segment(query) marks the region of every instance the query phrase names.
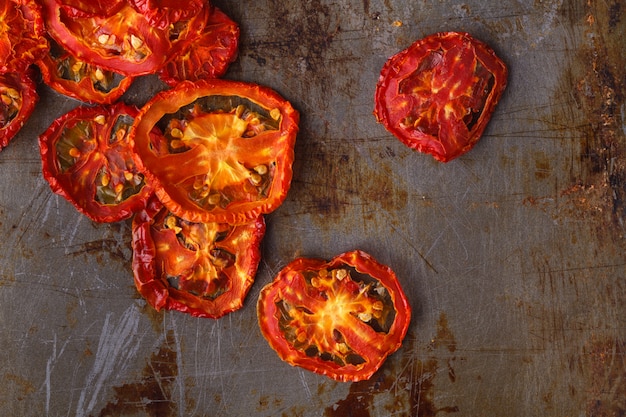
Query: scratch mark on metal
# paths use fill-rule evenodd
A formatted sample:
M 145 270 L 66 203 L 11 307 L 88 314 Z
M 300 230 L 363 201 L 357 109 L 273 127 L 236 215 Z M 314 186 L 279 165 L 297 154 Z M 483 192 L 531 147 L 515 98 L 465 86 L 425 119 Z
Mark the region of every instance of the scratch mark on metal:
M 302 369 L 298 369 L 299 379 L 302 384 L 306 394 L 307 400 L 311 401 L 312 399 L 312 394 L 309 386 L 307 382 L 305 377 L 305 373 Z
M 433 272 L 438 273 L 437 269 L 434 266 L 426 257 L 426 255 L 424 254 L 418 249 L 415 246 L 403 233 L 392 225 L 390 224 L 391 229 L 393 230 L 395 234 L 401 236 L 404 241 L 413 249 L 424 262 Z
M 183 355 L 178 329 L 175 320 L 172 320 L 171 328 L 173 332 L 174 336 L 175 349 L 176 355 L 176 364 L 178 371 L 176 378 L 176 384 L 178 388 L 179 396 L 179 400 L 177 401 L 179 409 L 178 415 L 185 415 L 185 409 L 184 411 L 185 401 L 185 387 L 183 377 L 182 378 L 183 372 Z
M 139 343 L 141 339 L 137 339 L 140 314 L 135 306 L 132 306 L 125 311 L 117 324 L 111 323 L 112 313 L 107 314 L 103 325 L 93 366 L 85 381 L 85 385 L 80 394 L 76 410 L 76 417 L 86 417 L 94 408 L 106 381 L 112 376 L 122 371 L 135 356 L 139 348 Z

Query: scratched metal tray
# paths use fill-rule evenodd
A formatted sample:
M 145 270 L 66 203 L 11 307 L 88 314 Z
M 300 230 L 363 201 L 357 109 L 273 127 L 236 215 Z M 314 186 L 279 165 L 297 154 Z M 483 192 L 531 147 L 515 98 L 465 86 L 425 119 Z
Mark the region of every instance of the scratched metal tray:
M 16 139 L 0 155 L 0 378 L 0 415 L 7 416 L 421 416 L 609 416 L 626 414 L 626 280 L 625 267 L 626 152 L 625 59 L 626 3 L 622 0 L 593 1 L 457 0 L 312 0 L 300 1 L 213 1 L 241 25 L 241 52 L 226 77 L 269 85 L 291 101 L 302 115 L 292 188 L 284 205 L 268 216 L 261 268 L 244 308 L 219 320 L 197 319 L 175 312 L 156 313 L 139 297 L 132 282 L 129 221 L 111 225 L 93 224 L 50 190 L 41 173 L 36 137 L 58 116 L 79 104 L 41 87 L 38 109 Z M 300 255 L 328 258 L 356 247 L 365 250 L 397 271 L 415 312 L 405 344 L 369 382 L 337 383 L 281 362 L 262 337 L 257 325 L 255 307 L 258 292 L 287 262 Z M 385 60 L 420 37 L 442 30 L 464 30 L 489 43 L 510 66 L 510 83 L 482 139 L 470 153 L 445 165 L 408 149 L 377 124 L 372 114 L 375 83 Z M 139 105 L 163 86 L 153 78 L 145 77 L 127 95 L 125 99 Z

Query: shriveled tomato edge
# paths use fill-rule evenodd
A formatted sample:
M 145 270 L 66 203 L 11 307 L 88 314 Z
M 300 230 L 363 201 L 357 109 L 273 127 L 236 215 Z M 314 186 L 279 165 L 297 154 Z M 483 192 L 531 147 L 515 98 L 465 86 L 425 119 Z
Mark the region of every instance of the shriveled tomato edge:
M 294 158 L 294 146 L 298 130 L 299 114 L 290 103 L 270 88 L 251 83 L 218 79 L 207 79 L 193 82 L 184 80 L 174 88 L 158 93 L 141 109 L 133 127 L 130 138 L 135 151 L 136 163 L 144 172 L 162 203 L 173 213 L 180 217 L 193 222 L 213 222 L 235 224 L 246 223 L 261 214 L 268 214 L 282 204 L 290 187 L 293 174 L 292 165 Z M 151 170 L 160 163 L 150 150 L 150 140 L 149 133 L 164 114 L 176 112 L 180 108 L 191 103 L 200 98 L 212 95 L 226 95 L 246 98 L 266 109 L 279 108 L 282 119 L 277 133 L 287 144 L 277 152 L 275 175 L 267 199 L 253 202 L 232 203 L 225 209 L 216 209 L 209 212 L 198 207 L 192 209 L 173 198 L 167 190 L 169 184 L 163 184 Z
M 239 25 L 216 6 L 211 6 L 211 12 L 204 30 L 194 42 L 190 43 L 186 49 L 174 56 L 158 72 L 158 77 L 170 87 L 174 87 L 184 79 L 178 75 L 177 69 L 179 61 L 184 61 L 185 54 L 193 54 L 198 42 L 202 44 L 206 31 L 222 30 L 224 28 L 228 29 L 229 41 L 229 46 L 226 57 L 217 63 L 220 65 L 213 65 L 213 71 L 209 73 L 204 77 L 195 76 L 186 78 L 191 81 L 203 78 L 218 78 L 224 75 L 227 71 L 230 65 L 235 62 L 238 56 L 240 31 Z M 216 44 L 216 48 L 221 47 Z M 213 63 L 217 62 L 213 59 Z
M 466 153 L 474 147 L 482 135 L 507 85 L 508 69 L 504 63 L 495 53 L 489 45 L 466 32 L 438 32 L 416 41 L 407 48 L 390 57 L 385 63 L 380 74 L 375 93 L 375 105 L 374 114 L 378 122 L 382 123 L 387 130 L 408 147 L 430 155 L 440 162 L 448 162 Z M 494 77 L 494 86 L 487 99 L 480 117 L 470 132 L 467 145 L 453 153 L 447 153 L 441 144 L 439 139 L 428 134 L 417 131 L 408 132 L 390 121 L 390 112 L 386 98 L 389 89 L 393 88 L 397 90 L 398 82 L 416 69 L 412 66 L 406 67 L 405 61 L 410 60 L 417 51 L 424 48 L 431 48 L 427 45 L 437 45 L 443 42 L 455 42 L 465 40 L 471 42 L 475 49 L 477 57 L 481 63 Z
M 161 279 L 157 277 L 156 268 L 157 253 L 151 234 L 151 229 L 153 218 L 163 207 L 161 202 L 153 197 L 149 202 L 147 208 L 137 213 L 133 219 L 132 228 L 132 238 L 133 256 L 132 265 L 135 285 L 138 291 L 150 305 L 158 311 L 163 310 L 175 310 L 196 317 L 217 319 L 243 307 L 246 298 L 254 281 L 261 258 L 261 251 L 260 246 L 266 230 L 266 225 L 264 217 L 260 216 L 253 220 L 254 230 L 245 255 L 237 254 L 237 256 L 247 256 L 248 266 L 246 281 L 233 280 L 231 289 L 214 300 L 202 300 L 188 293 L 171 288 Z
M 36 89 L 36 83 L 33 78 L 34 76 L 32 69 L 28 69 L 20 73 L 8 73 L 0 74 L 0 77 L 10 77 L 13 82 L 12 86 L 19 89 L 21 95 L 22 105 L 19 110 L 17 115 L 6 125 L 0 129 L 0 151 L 6 147 L 9 143 L 22 128 L 32 114 L 39 99 L 39 95 Z
M 203 12 L 191 19 L 193 23 L 189 29 L 188 36 L 174 44 L 170 42 L 168 32 L 156 30 L 159 36 L 154 38 L 143 40 L 150 44 L 152 53 L 148 58 L 140 62 L 132 62 L 117 56 L 106 57 L 93 52 L 91 48 L 74 35 L 63 23 L 61 19 L 61 9 L 57 0 L 49 0 L 43 2 L 43 16 L 48 35 L 74 55 L 87 62 L 118 73 L 130 76 L 138 76 L 152 74 L 159 70 L 170 58 L 182 49 L 198 35 L 204 27 L 208 8 L 204 8 Z M 137 13 L 133 7 L 129 4 L 125 6 Z M 146 20 L 146 25 L 150 25 Z
M 85 10 L 85 5 L 87 9 L 94 4 L 90 4 L 81 5 L 84 8 L 82 9 L 76 6 L 79 6 L 70 4 L 66 1 L 61 1 L 60 6 L 69 17 L 76 18 L 92 17 L 97 15 L 105 17 L 110 16 L 116 13 L 123 8 L 127 0 L 114 0 L 108 2 L 106 10 L 98 10 L 94 9 L 90 10 Z
M 20 7 L 25 22 L 30 27 L 23 27 L 24 32 L 30 30 L 34 40 L 38 39 L 39 44 L 36 48 L 24 51 L 22 56 L 13 56 L 7 57 L 0 62 L 0 73 L 27 71 L 29 66 L 35 62 L 38 58 L 46 53 L 49 47 L 45 36 L 46 30 L 41 7 L 39 3 L 34 0 L 6 0 Z
M 56 64 L 52 57 L 48 54 L 35 63 L 40 70 L 43 82 L 52 89 L 61 94 L 87 103 L 109 105 L 119 100 L 125 92 L 129 89 L 135 78 L 131 76 L 123 76 L 118 85 L 109 91 L 105 92 L 96 90 L 90 80 L 86 78 L 78 82 L 64 79 L 59 77 L 56 73 Z
M 137 114 L 138 110 L 135 106 L 128 105 L 123 102 L 118 102 L 109 106 L 97 106 L 93 107 L 83 106 L 77 107 L 54 120 L 50 126 L 39 137 L 39 147 L 42 164 L 42 172 L 52 191 L 66 199 L 81 213 L 97 223 L 110 223 L 128 219 L 135 213 L 143 208 L 153 191 L 149 183 L 145 184 L 140 192 L 130 197 L 119 204 L 113 205 L 103 205 L 96 202 L 95 197 L 95 186 L 89 190 L 91 197 L 86 205 L 81 204 L 74 195 L 71 190 L 67 188 L 68 184 L 58 178 L 60 174 L 57 170 L 55 144 L 63 132 L 63 128 L 67 122 L 73 119 L 87 120 L 105 112 L 110 116 L 121 114 L 127 114 L 133 117 Z
M 369 379 L 382 365 L 387 357 L 399 349 L 407 333 L 411 317 L 411 308 L 408 300 L 393 270 L 375 260 L 371 255 L 359 250 L 355 250 L 341 254 L 327 262 L 321 259 L 311 258 L 297 258 L 282 269 L 271 283 L 266 285 L 261 291 L 257 303 L 257 313 L 258 321 L 261 332 L 272 348 L 282 360 L 293 366 L 297 366 L 342 382 L 354 382 Z M 367 362 L 357 366 L 350 364 L 341 366 L 333 362 L 323 360 L 317 357 L 308 357 L 302 352 L 293 348 L 284 336 L 277 319 L 280 314 L 276 302 L 280 300 L 280 290 L 289 285 L 293 279 L 302 271 L 318 271 L 322 269 L 335 269 L 343 265 L 354 267 L 359 272 L 370 276 L 376 279 L 387 289 L 396 310 L 395 320 L 386 336 L 389 342 L 388 349 L 377 358 L 366 358 Z
M 198 14 L 204 7 L 210 7 L 210 4 L 208 0 L 196 0 L 195 4 L 199 5 L 198 9 L 188 10 L 187 4 L 195 3 L 192 1 L 180 2 L 175 8 L 165 7 L 160 7 L 156 5 L 152 5 L 149 0 L 140 1 L 136 0 L 129 0 L 130 3 L 134 9 L 146 16 L 146 18 L 151 25 L 158 28 L 163 29 L 181 20 L 190 18 L 194 14 Z

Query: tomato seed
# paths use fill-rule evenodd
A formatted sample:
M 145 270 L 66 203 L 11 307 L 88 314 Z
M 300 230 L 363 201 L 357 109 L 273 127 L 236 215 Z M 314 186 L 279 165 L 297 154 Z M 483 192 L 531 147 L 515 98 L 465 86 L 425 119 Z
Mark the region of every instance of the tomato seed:
M 136 49 L 140 49 L 144 44 L 143 40 L 140 38 L 134 35 L 131 35 L 130 38 L 130 42 L 133 48 Z
M 265 175 L 268 171 L 268 169 L 266 165 L 259 165 L 254 168 L 254 171 L 260 175 Z
M 262 176 L 257 173 L 251 173 L 250 178 L 251 183 L 256 186 L 260 185 L 262 181 Z
M 104 173 L 101 177 L 101 185 L 105 187 L 109 185 L 110 181 L 110 175 L 106 173 Z M 71 155 L 71 150 L 70 153 Z M 73 149 L 75 149 L 74 147 Z
M 170 136 L 171 136 L 178 139 L 183 138 L 183 132 L 178 128 L 172 128 L 170 132 Z
M 216 193 L 217 194 L 213 194 L 209 195 L 208 199 L 208 203 L 211 205 L 218 205 L 221 199 L 221 195 Z
M 270 111 L 270 116 L 273 120 L 277 120 L 280 118 L 281 114 L 279 109 L 277 108 L 275 108 Z
M 338 269 L 333 271 L 334 275 L 334 279 L 335 278 L 341 281 L 341 280 L 345 279 L 348 275 L 348 272 L 344 269 Z
M 106 34 L 100 34 L 97 39 L 100 44 L 105 45 L 107 44 L 110 38 L 110 35 Z

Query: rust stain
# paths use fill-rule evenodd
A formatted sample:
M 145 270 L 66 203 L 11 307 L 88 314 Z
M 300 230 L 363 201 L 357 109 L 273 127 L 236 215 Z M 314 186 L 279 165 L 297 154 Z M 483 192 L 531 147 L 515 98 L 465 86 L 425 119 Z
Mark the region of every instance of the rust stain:
M 373 157 L 376 168 L 371 167 L 365 163 L 352 144 L 340 146 L 333 150 L 325 149 L 319 142 L 306 143 L 306 149 L 301 152 L 300 164 L 306 166 L 306 170 L 300 170 L 291 187 L 289 198 L 298 201 L 299 210 L 292 215 L 310 214 L 320 227 L 332 227 L 332 221 L 347 220 L 346 214 L 355 209 L 360 214 L 354 217 L 354 221 L 373 220 L 373 214 L 381 209 L 394 214 L 408 205 L 409 196 L 403 179 L 394 177 L 391 168 L 385 165 L 386 159 L 397 161 L 394 151 L 387 147 Z
M 143 299 L 137 291 L 135 291 L 136 296 L 143 301 L 142 309 L 141 307 L 142 314 L 150 319 L 150 322 L 155 333 L 158 334 L 163 332 L 163 313 L 158 311 Z
M 136 382 L 124 384 L 114 388 L 114 399 L 108 402 L 98 415 L 100 417 L 109 417 L 135 415 L 139 414 L 154 417 L 178 416 L 178 412 L 172 399 L 174 379 L 178 376 L 177 353 L 169 347 L 175 343 L 173 331 L 169 330 L 164 343 L 156 353 L 155 351 L 147 362 L 140 380 Z
M 14 386 L 16 395 L 15 398 L 19 401 L 25 400 L 28 396 L 36 391 L 36 389 L 32 383 L 28 380 L 22 376 L 11 373 L 7 373 L 4 378 L 5 384 Z
M 125 263 L 125 264 L 130 261 L 130 249 L 123 243 L 113 237 L 108 237 L 83 243 L 74 247 L 68 248 L 70 250 L 69 255 L 76 256 L 86 255 L 93 256 L 99 264 L 104 264 L 106 261 L 104 255 L 108 254 L 112 259 L 116 259 Z
M 436 384 L 436 377 L 445 373 L 452 384 L 456 381 L 456 374 L 452 365 L 456 357 L 449 355 L 457 350 L 455 338 L 448 325 L 446 313 L 441 313 L 437 323 L 437 332 L 428 345 L 427 350 L 432 355 L 424 361 L 416 358 L 415 352 L 418 348 L 417 339 L 409 335 L 406 340 L 398 363 L 391 365 L 391 372 L 384 367 L 369 380 L 352 383 L 347 397 L 324 409 L 324 417 L 370 417 L 374 408 L 383 407 L 385 411 L 391 415 L 401 415 L 409 417 L 432 417 L 443 414 L 455 413 L 460 411 L 459 407 L 455 405 L 441 406 L 435 403 Z M 446 357 L 446 364 L 442 367 L 440 355 Z
M 328 5 L 324 4 L 319 0 L 314 0 L 301 3 L 295 14 L 293 8 L 287 7 L 281 2 L 270 2 L 268 12 L 272 19 L 270 23 L 270 34 L 276 34 L 279 38 L 252 39 L 242 53 L 255 60 L 260 66 L 264 66 L 271 62 L 280 62 L 281 68 L 289 68 L 285 63 L 285 58 L 293 60 L 292 64 L 297 68 L 311 71 L 324 68 L 327 64 L 324 58 L 325 51 L 330 45 L 334 37 L 341 29 L 332 20 L 332 14 Z
M 626 140 L 623 128 L 624 122 L 622 112 L 625 104 L 624 93 L 626 74 L 626 50 L 619 33 L 626 30 L 619 17 L 620 5 L 615 1 L 610 2 L 588 2 L 586 13 L 590 23 L 585 32 L 588 43 L 581 49 L 579 61 L 585 66 L 572 91 L 578 105 L 585 115 L 585 141 L 581 158 L 586 167 L 585 177 L 581 179 L 580 193 L 569 193 L 573 198 L 586 193 L 591 189 L 603 190 L 603 194 L 594 198 L 596 206 L 603 204 L 611 216 L 611 224 L 623 232 L 626 213 Z M 576 79 L 573 73 L 569 78 Z
M 557 191 L 552 195 L 530 196 L 524 200 L 524 204 L 541 209 L 552 216 L 557 221 L 571 219 L 585 219 L 597 225 L 597 233 L 600 238 L 623 244 L 626 227 L 626 134 L 625 126 L 626 102 L 624 95 L 626 78 L 626 45 L 618 34 L 626 32 L 626 22 L 620 18 L 621 8 L 618 1 L 600 2 L 588 2 L 584 3 L 569 3 L 561 9 L 562 18 L 569 20 L 568 25 L 581 28 L 580 43 L 577 50 L 567 50 L 571 61 L 563 73 L 554 98 L 555 103 L 566 101 L 566 106 L 555 106 L 548 122 L 551 126 L 561 126 L 564 134 L 575 137 L 581 141 L 580 155 L 573 155 L 570 171 L 570 178 L 559 179 Z M 552 176 L 551 159 L 540 153 L 534 155 L 535 167 L 535 179 L 541 180 Z
M 624 376 L 626 372 L 626 345 L 624 341 L 616 339 L 593 339 L 585 347 L 583 353 L 583 367 L 588 371 L 588 384 L 587 391 L 589 397 L 586 408 L 586 415 L 590 417 L 610 417 L 626 415 L 626 380 Z

